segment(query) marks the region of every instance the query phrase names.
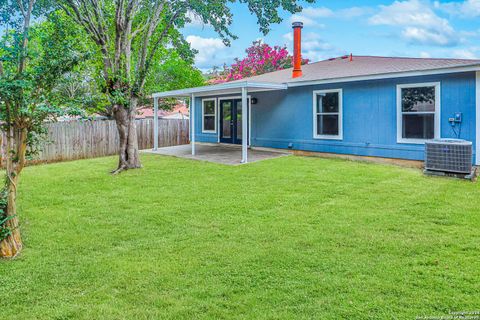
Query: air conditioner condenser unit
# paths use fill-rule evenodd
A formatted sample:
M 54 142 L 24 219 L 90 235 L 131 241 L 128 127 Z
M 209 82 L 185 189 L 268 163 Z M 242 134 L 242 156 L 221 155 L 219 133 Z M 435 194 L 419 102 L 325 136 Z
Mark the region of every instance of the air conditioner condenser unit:
M 459 139 L 436 139 L 425 142 L 425 170 L 430 171 L 461 174 L 472 174 L 472 142 Z

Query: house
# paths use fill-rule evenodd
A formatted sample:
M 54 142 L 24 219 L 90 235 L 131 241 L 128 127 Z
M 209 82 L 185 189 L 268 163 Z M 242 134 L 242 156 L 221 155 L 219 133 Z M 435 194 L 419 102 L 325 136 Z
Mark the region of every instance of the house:
M 460 138 L 473 142 L 473 164 L 480 165 L 480 60 L 412 58 L 366 56 L 346 56 L 300 66 L 302 23 L 294 23 L 294 68 L 221 84 L 153 94 L 155 103 L 161 97 L 191 97 L 191 130 L 192 152 L 195 153 L 195 142 L 225 143 L 242 144 L 242 162 L 248 162 L 248 147 L 288 148 L 298 150 L 416 160 L 424 159 L 424 141 L 436 138 Z M 457 115 L 456 121 L 451 120 Z

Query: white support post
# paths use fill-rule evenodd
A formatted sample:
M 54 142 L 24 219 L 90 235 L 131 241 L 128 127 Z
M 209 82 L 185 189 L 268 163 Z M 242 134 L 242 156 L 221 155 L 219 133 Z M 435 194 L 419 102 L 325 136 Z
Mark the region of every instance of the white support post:
M 246 87 L 242 87 L 242 159 L 241 163 L 247 163 L 248 161 L 248 108 L 247 89 Z
M 154 122 L 154 145 L 153 150 L 156 151 L 158 150 L 158 109 L 158 98 L 156 97 L 154 97 Z
M 194 157 L 195 155 L 195 110 L 195 96 L 196 95 L 192 94 L 190 100 L 191 98 L 190 104 L 190 108 L 191 128 L 191 148 L 192 148 L 191 152 Z

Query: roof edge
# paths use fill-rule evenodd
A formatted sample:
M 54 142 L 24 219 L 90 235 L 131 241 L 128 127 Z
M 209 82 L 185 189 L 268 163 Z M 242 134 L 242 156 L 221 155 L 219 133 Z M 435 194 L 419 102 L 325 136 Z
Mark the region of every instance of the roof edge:
M 383 73 L 368 75 L 353 76 L 347 77 L 335 78 L 316 80 L 308 80 L 291 82 L 287 82 L 288 87 L 295 87 L 322 84 L 349 82 L 362 81 L 375 80 L 396 78 L 405 77 L 428 75 L 443 74 L 464 72 L 475 71 L 480 71 L 480 62 L 476 62 L 478 63 L 468 65 L 454 66 L 444 68 L 430 69 L 425 70 L 403 71 L 395 72 Z

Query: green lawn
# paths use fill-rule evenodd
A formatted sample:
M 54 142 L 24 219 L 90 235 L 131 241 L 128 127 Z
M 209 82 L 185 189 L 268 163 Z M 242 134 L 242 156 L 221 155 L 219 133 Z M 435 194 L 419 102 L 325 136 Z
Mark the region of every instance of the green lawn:
M 117 164 L 114 157 L 25 168 L 20 187 L 20 211 L 25 247 L 21 256 L 12 261 L 0 261 L 0 319 L 211 319 L 230 318 L 253 319 L 413 319 L 417 316 L 447 315 L 451 311 L 480 311 L 480 185 L 458 180 L 423 176 L 419 170 L 338 160 L 296 157 L 287 157 L 236 167 L 150 155 L 143 158 L 144 169 L 113 176 L 107 173 Z

